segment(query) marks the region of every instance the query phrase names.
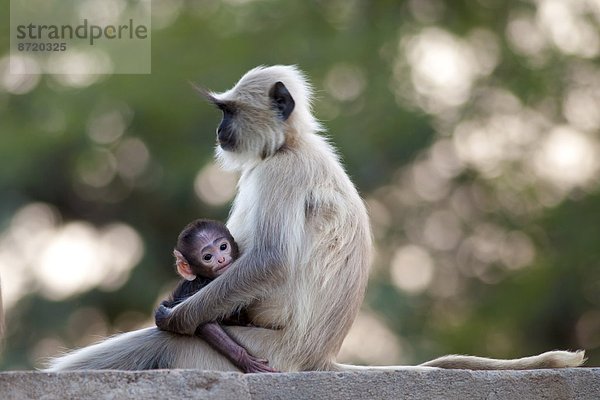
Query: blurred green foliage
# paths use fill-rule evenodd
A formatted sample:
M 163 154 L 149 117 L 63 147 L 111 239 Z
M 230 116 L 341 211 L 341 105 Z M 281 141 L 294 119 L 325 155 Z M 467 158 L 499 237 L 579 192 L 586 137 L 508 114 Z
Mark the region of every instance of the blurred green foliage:
M 197 173 L 211 160 L 219 114 L 196 95 L 189 81 L 220 91 L 231 87 L 244 72 L 257 65 L 296 64 L 306 71 L 316 89 L 315 111 L 342 156 L 348 172 L 371 208 L 378 250 L 364 308 L 397 336 L 397 362 L 415 363 L 449 352 L 501 357 L 521 356 L 557 348 L 587 348 L 590 365 L 600 365 L 600 196 L 596 161 L 573 176 L 547 175 L 530 164 L 556 126 L 570 126 L 583 136 L 597 159 L 598 115 L 578 114 L 566 106 L 570 93 L 581 87 L 600 89 L 600 72 L 597 55 L 563 43 L 543 26 L 549 2 L 485 0 L 341 1 L 163 1 L 153 1 L 152 68 L 151 75 L 112 75 L 77 88 L 49 75 L 35 76 L 31 89 L 20 91 L 6 70 L 9 44 L 6 26 L 0 39 L 0 227 L 5 239 L 15 224 L 13 216 L 29 203 L 43 203 L 55 210 L 59 226 L 83 220 L 100 229 L 118 221 L 129 225 L 141 236 L 145 252 L 126 281 L 109 290 L 98 287 L 55 301 L 27 271 L 35 268 L 35 254 L 24 255 L 29 266 L 20 272 L 29 281 L 7 310 L 7 336 L 1 365 L 3 369 L 27 369 L 41 366 L 42 357 L 58 353 L 60 345 L 69 348 L 150 319 L 154 305 L 175 280 L 170 250 L 180 229 L 197 216 L 226 220 L 229 205 L 212 206 L 200 200 L 193 189 Z M 483 121 L 500 113 L 530 120 L 529 111 L 539 133 L 515 156 L 510 146 L 499 149 L 501 160 L 492 166 L 461 150 L 462 140 L 457 129 L 464 120 Z M 114 173 L 100 183 L 86 183 L 86 173 L 101 172 L 129 138 L 142 142 L 150 157 L 139 174 Z M 408 246 L 431 262 L 431 275 L 407 290 L 390 279 L 397 257 Z M 96 116 L 116 109 L 126 123 L 122 136 L 102 144 L 90 134 L 90 125 Z M 441 51 L 456 51 L 439 73 L 459 66 L 451 77 L 469 80 L 466 88 L 417 70 L 437 66 L 419 62 L 418 43 L 435 58 Z M 443 142 L 454 172 L 431 174 L 427 162 Z M 5 289 L 14 283 L 5 271 L 20 268 L 5 240 L 0 246 L 0 268 Z M 600 10 L 583 6 L 572 12 L 591 26 L 598 42 Z M 446 225 L 427 225 L 441 209 L 456 228 L 445 236 L 451 243 L 436 244 L 436 232 L 445 232 Z M 518 45 L 538 33 L 544 46 L 525 50 Z M 494 104 L 487 96 L 492 91 L 510 96 Z M 466 96 L 456 101 L 448 101 L 457 90 L 466 90 Z M 0 12 L 8 16 L 8 0 L 1 1 Z M 476 70 L 464 78 L 460 66 Z M 436 48 L 446 38 L 456 45 Z M 578 126 L 577 115 L 593 122 Z M 358 354 L 353 361 L 372 362 Z M 501 256 L 489 256 L 498 245 Z M 506 125 L 508 139 L 514 126 Z M 421 164 L 429 174 L 419 175 Z M 513 262 L 512 255 L 526 254 Z

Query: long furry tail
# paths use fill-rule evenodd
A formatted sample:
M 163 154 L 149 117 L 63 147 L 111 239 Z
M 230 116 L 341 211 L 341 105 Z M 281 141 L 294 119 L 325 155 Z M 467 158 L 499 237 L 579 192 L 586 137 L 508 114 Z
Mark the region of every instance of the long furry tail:
M 49 361 L 45 372 L 55 372 L 63 370 L 85 370 L 89 369 L 98 370 L 110 369 L 131 370 L 138 370 L 164 368 L 168 367 L 170 360 L 165 357 L 166 352 L 158 351 L 168 346 L 169 336 L 163 334 L 155 327 L 152 327 L 116 335 L 92 345 L 71 352 Z
M 560 368 L 578 367 L 585 362 L 585 352 L 582 350 L 573 352 L 567 351 L 551 351 L 538 355 L 516 359 L 505 360 L 471 356 L 457 355 L 448 355 L 424 363 L 417 366 L 359 366 L 333 363 L 332 369 L 339 371 L 378 370 L 406 370 L 427 367 L 434 367 L 448 369 L 491 370 L 516 370 L 537 369 Z
M 561 368 L 576 367 L 582 365 L 585 361 L 585 352 L 582 350 L 574 352 L 566 351 L 550 351 L 538 355 L 516 359 L 503 360 L 461 355 L 450 355 L 441 357 L 421 364 L 421 366 L 437 367 L 448 369 L 494 370 L 513 370 L 536 369 Z

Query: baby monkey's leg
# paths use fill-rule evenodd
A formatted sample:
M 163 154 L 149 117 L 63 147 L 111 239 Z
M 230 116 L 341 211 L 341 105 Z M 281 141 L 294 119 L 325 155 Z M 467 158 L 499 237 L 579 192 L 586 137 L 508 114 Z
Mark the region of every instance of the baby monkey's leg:
M 278 372 L 267 365 L 268 361 L 264 359 L 260 359 L 253 356 L 242 346 L 233 340 L 223 329 L 219 323 L 215 322 L 209 322 L 198 327 L 195 332 L 195 335 L 200 337 L 216 350 L 226 357 L 238 368 L 243 372 L 248 373 L 273 372 Z

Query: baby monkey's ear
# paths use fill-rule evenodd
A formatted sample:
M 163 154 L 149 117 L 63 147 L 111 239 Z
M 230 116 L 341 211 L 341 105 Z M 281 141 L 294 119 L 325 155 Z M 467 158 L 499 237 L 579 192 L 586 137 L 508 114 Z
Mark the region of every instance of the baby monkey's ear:
M 173 254 L 176 260 L 176 268 L 179 275 L 185 279 L 189 281 L 193 281 L 196 277 L 191 268 L 188 262 L 182 254 L 177 250 L 173 250 Z

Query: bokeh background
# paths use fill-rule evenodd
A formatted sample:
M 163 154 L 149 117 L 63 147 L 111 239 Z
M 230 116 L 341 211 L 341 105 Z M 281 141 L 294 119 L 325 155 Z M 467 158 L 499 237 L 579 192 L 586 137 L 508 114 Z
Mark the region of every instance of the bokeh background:
M 151 75 L 40 75 L 37 63 L 22 58 L 23 76 L 8 73 L 9 23 L 2 24 L 0 40 L 0 272 L 8 329 L 0 369 L 33 369 L 63 349 L 86 345 L 106 335 L 152 324 L 152 309 L 175 283 L 171 253 L 178 231 L 196 217 L 226 219 L 237 179 L 213 165 L 214 134 L 220 115 L 193 92 L 190 80 L 216 90 L 228 89 L 247 70 L 259 64 L 298 64 L 310 77 L 316 89 L 315 113 L 340 151 L 347 170 L 369 206 L 377 249 L 365 304 L 339 356 L 342 361 L 372 364 L 413 364 L 447 353 L 466 353 L 497 357 L 523 356 L 556 348 L 588 350 L 589 365 L 600 365 L 600 0 L 421 0 L 397 1 L 153 0 Z M 86 6 L 109 19 L 119 9 L 121 0 L 85 0 Z M 8 19 L 9 0 L 0 0 L 0 13 Z

